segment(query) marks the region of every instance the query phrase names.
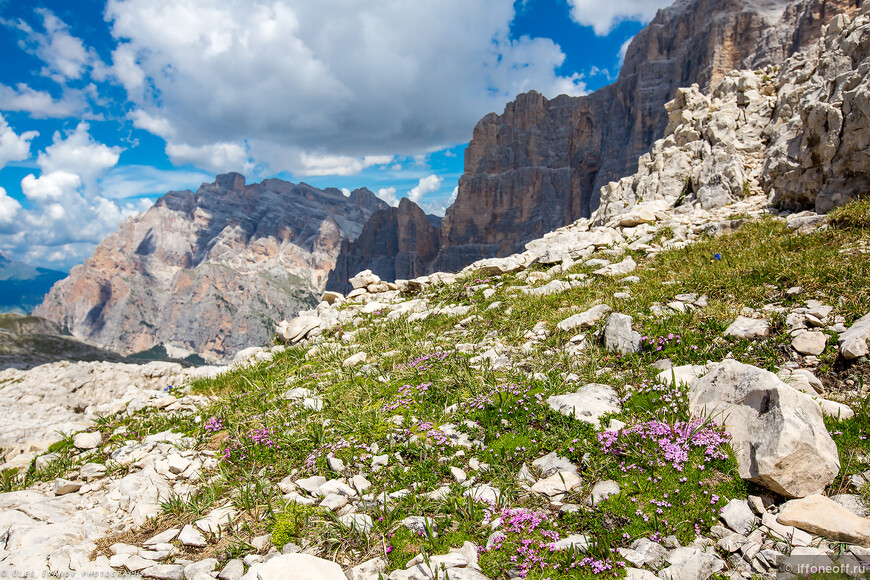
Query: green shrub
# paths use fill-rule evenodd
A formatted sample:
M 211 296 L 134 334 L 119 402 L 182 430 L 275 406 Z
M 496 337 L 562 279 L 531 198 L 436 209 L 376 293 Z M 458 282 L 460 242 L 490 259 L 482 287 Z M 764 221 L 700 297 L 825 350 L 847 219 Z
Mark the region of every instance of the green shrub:
M 273 526 L 271 539 L 273 544 L 277 549 L 281 550 L 285 544 L 289 543 L 297 539 L 301 536 L 308 525 L 311 516 L 314 512 L 313 508 L 294 503 L 290 503 L 287 508 L 286 511 L 277 515 Z

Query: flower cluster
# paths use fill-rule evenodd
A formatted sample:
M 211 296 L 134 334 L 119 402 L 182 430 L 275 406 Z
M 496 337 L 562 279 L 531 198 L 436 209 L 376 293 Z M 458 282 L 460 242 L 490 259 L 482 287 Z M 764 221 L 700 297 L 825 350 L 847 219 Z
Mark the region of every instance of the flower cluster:
M 406 384 L 399 388 L 398 395 L 394 401 L 383 406 L 382 410 L 386 412 L 408 407 L 424 399 L 430 393 L 430 389 L 434 391 L 434 385 L 430 382 L 426 382 L 416 385 L 412 385 Z
M 205 430 L 213 433 L 223 430 L 223 423 L 222 419 L 216 417 L 212 417 L 205 423 L 204 428 Z
M 657 459 L 659 464 L 671 464 L 677 471 L 681 471 L 688 460 L 690 451 L 694 448 L 704 448 L 705 462 L 714 459 L 724 459 L 728 457 L 722 447 L 730 441 L 730 435 L 723 430 L 707 426 L 699 418 L 686 422 L 677 422 L 673 424 L 653 420 L 617 431 L 606 431 L 598 434 L 598 440 L 604 453 L 622 456 L 648 451 L 650 447 L 657 447 L 661 454 Z M 652 461 L 652 457 L 647 456 L 647 460 Z
M 505 508 L 497 510 L 491 506 L 485 510 L 484 526 L 495 520 L 501 520 L 499 531 L 488 548 L 480 547 L 481 554 L 503 553 L 521 578 L 528 578 L 531 572 L 548 570 L 561 571 L 584 569 L 596 575 L 606 573 L 625 566 L 625 562 L 617 562 L 607 558 L 598 558 L 591 556 L 578 557 L 577 552 L 561 550 L 557 545 L 560 539 L 560 533 L 552 528 L 552 523 L 547 513 L 524 508 Z
M 397 366 L 398 370 L 408 370 L 413 369 L 420 373 L 428 371 L 438 364 L 439 364 L 449 357 L 449 353 L 443 352 L 434 352 L 429 354 L 423 355 L 412 360 L 407 363 Z
M 660 351 L 671 344 L 680 345 L 681 343 L 681 336 L 670 333 L 664 337 L 664 335 L 655 337 L 647 336 L 641 336 L 641 347 L 651 350 Z

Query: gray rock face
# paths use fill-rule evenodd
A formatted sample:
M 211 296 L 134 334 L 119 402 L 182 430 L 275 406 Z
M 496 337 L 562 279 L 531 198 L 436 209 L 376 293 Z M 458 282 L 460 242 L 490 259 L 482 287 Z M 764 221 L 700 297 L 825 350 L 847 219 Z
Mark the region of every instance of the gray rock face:
M 397 218 L 383 219 L 383 247 L 373 243 L 348 253 L 346 276 L 336 276 L 339 285 L 364 266 L 379 273 L 457 271 L 477 260 L 521 251 L 523 244 L 595 211 L 609 194 L 598 190 L 635 170 L 638 157 L 647 152 L 674 119 L 664 104 L 678 96 L 678 89 L 696 83 L 705 91 L 719 83 L 731 69 L 753 69 L 779 63 L 819 38 L 821 25 L 839 13 L 855 10 L 854 0 L 765 0 L 688 0 L 659 11 L 653 20 L 631 43 L 617 81 L 589 95 L 575 98 L 562 95 L 550 100 L 535 91 L 521 94 L 499 115 L 492 113 L 479 120 L 465 154 L 465 165 L 456 200 L 441 223 L 435 257 L 430 260 L 435 233 L 419 227 L 406 245 L 392 244 Z M 746 171 L 741 163 L 719 159 L 728 152 L 724 148 L 698 167 L 708 177 L 697 197 L 712 208 L 743 192 Z M 682 160 L 673 173 L 674 196 L 681 193 L 702 155 L 700 142 L 697 154 Z M 639 212 L 625 223 L 641 223 L 650 219 L 649 213 Z M 719 134 L 737 129 L 737 120 L 723 127 Z M 698 140 L 699 136 L 688 130 L 682 138 Z M 770 104 L 753 101 L 748 110 L 758 106 L 770 108 Z M 735 118 L 744 109 L 734 100 Z M 373 229 L 372 240 L 382 239 Z M 758 161 L 749 170 L 761 169 Z
M 83 264 L 74 268 L 66 279 L 58 283 L 37 310 L 39 315 L 70 329 L 74 336 L 126 355 L 167 343 L 199 353 L 214 360 L 224 360 L 246 346 L 270 343 L 274 324 L 317 302 L 344 240 L 356 238 L 373 212 L 387 206 L 367 190 L 357 190 L 348 198 L 336 189 L 322 190 L 272 179 L 248 186 L 240 174 L 227 174 L 196 191 L 168 192 L 143 214 L 124 222 L 116 233 L 106 238 Z
M 714 367 L 712 371 L 694 383 L 690 390 L 690 408 L 693 414 L 711 416 L 724 423 L 731 436 L 740 476 L 787 497 L 802 497 L 821 492 L 832 483 L 840 468 L 837 447 L 825 427 L 821 409 L 812 399 L 784 383 L 773 373 L 729 359 Z
M 641 348 L 640 343 L 641 335 L 632 329 L 632 317 L 618 313 L 613 313 L 609 317 L 603 331 L 604 344 L 608 351 L 615 352 L 622 354 L 630 354 L 640 352 Z
M 850 18 L 844 14 L 834 16 L 821 38 L 804 52 L 794 55 L 778 70 L 770 68 L 762 72 L 740 71 L 726 74 L 706 96 L 698 86 L 677 90 L 675 99 L 665 105 L 669 118 L 664 138 L 654 142 L 651 152 L 640 157 L 636 174 L 601 187 L 601 204 L 592 217 L 595 223 L 618 223 L 623 216 L 636 213 L 640 204 L 664 201 L 670 205 L 712 209 L 756 193 L 764 193 L 779 207 L 796 210 L 811 209 L 822 213 L 845 203 L 870 185 L 870 156 L 865 145 L 870 141 L 870 120 L 865 112 L 870 104 L 870 83 L 862 72 L 870 59 L 870 48 L 862 39 L 868 34 L 868 8 L 863 7 Z M 789 221 L 789 227 L 802 230 L 818 227 L 823 218 L 808 214 Z M 838 9 L 848 12 L 855 6 L 840 5 Z

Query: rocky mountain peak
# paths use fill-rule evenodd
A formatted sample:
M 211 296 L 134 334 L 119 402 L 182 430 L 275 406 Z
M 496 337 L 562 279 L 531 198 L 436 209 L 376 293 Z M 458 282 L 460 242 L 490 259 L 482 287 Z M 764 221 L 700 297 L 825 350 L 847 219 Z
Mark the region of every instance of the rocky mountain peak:
M 37 311 L 39 316 L 55 321 L 78 338 L 126 355 L 167 343 L 220 360 L 253 342 L 268 340 L 273 322 L 315 301 L 335 263 L 342 241 L 356 238 L 373 212 L 388 206 L 367 190 L 359 190 L 347 198 L 339 190 L 323 191 L 303 183 L 295 184 L 274 178 L 248 185 L 243 175 L 232 173 L 217 176 L 213 183 L 204 184 L 196 191 L 172 191 L 161 197 L 149 211 L 122 224 L 118 232 L 107 237 L 83 264 L 74 268 L 69 277 L 53 288 Z
M 697 83 L 702 91 L 708 90 L 734 69 L 751 69 L 779 63 L 818 40 L 822 26 L 837 14 L 855 10 L 855 0 L 681 0 L 660 11 L 630 44 L 617 82 L 583 97 L 559 96 L 549 100 L 535 90 L 518 95 L 500 114 L 491 113 L 479 120 L 465 154 L 465 170 L 459 181 L 458 197 L 441 223 L 440 246 L 434 261 L 417 260 L 425 271 L 456 271 L 475 260 L 519 252 L 527 241 L 594 212 L 599 207 L 601 187 L 637 170 L 637 159 L 664 135 L 669 120 L 664 105 L 675 97 L 678 88 Z M 360 255 L 351 255 L 346 260 L 374 270 Z M 382 273 L 391 270 L 382 255 Z M 358 251 L 351 243 L 346 251 Z

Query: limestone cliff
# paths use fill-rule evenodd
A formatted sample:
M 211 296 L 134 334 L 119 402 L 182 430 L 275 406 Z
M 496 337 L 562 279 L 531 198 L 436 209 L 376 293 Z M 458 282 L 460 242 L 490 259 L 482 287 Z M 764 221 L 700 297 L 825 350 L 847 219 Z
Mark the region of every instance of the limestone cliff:
M 854 11 L 856 0 L 677 0 L 673 6 L 660 11 L 630 44 L 618 81 L 586 96 L 546 98 L 534 91 L 520 95 L 499 115 L 491 113 L 478 122 L 465 155 L 465 171 L 459 182 L 458 196 L 441 224 L 439 252 L 433 261 L 404 254 L 398 259 L 412 262 L 426 272 L 455 271 L 476 260 L 521 251 L 524 243 L 581 217 L 587 217 L 599 207 L 599 188 L 637 170 L 637 159 L 664 135 L 669 117 L 664 105 L 676 96 L 678 88 L 696 84 L 705 92 L 735 69 L 750 69 L 782 63 L 787 57 L 813 44 L 819 37 L 821 26 L 838 13 Z M 362 247 L 349 243 L 338 262 L 350 266 L 375 269 Z M 381 277 L 392 280 L 388 254 L 379 254 L 378 266 Z M 343 283 L 357 272 L 350 268 L 332 276 Z
M 440 218 L 426 215 L 421 208 L 407 198 L 403 198 L 397 208 L 387 208 L 374 213 L 356 240 L 343 242 L 341 251 L 334 270 L 329 275 L 326 289 L 347 293 L 352 289 L 347 281 L 359 272 L 368 269 L 383 279 L 389 280 L 414 278 L 427 273 L 427 269 L 437 254 L 440 241 Z
M 75 337 L 125 355 L 168 343 L 172 348 L 197 352 L 218 361 L 251 344 L 269 342 L 274 323 L 316 302 L 344 240 L 357 237 L 371 214 L 387 206 L 366 189 L 354 191 L 348 199 L 337 189 L 320 190 L 275 179 L 248 186 L 240 174 L 227 174 L 196 190 L 167 193 L 145 214 L 126 220 L 117 231 L 99 244 L 92 257 L 72 269 L 69 277 L 57 283 L 34 313 L 68 329 Z
M 817 40 L 822 25 L 838 13 L 854 10 L 855 0 L 681 0 L 661 11 L 632 41 L 617 82 L 587 96 L 574 98 L 563 96 L 550 100 L 535 92 L 519 95 L 501 115 L 489 114 L 478 123 L 467 151 L 456 203 L 449 209 L 442 225 L 442 247 L 432 269 L 454 271 L 477 259 L 516 252 L 529 240 L 581 217 L 587 217 L 599 206 L 599 187 L 635 171 L 637 160 L 664 132 L 669 119 L 663 105 L 675 97 L 678 88 L 697 83 L 704 92 L 734 69 L 752 69 L 779 62 Z

